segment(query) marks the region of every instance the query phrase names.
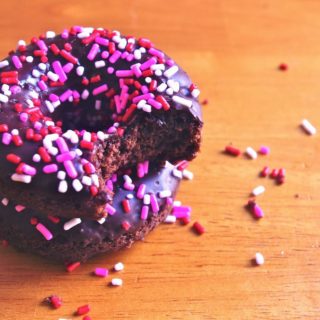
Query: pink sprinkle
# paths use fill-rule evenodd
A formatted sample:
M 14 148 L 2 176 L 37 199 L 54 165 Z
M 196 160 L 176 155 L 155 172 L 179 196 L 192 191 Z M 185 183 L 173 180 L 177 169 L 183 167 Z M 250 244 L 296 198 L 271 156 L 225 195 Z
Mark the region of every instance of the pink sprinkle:
M 53 102 L 59 101 L 59 96 L 56 95 L 51 93 L 49 96 L 49 100 Z
M 144 169 L 144 164 L 142 163 L 138 163 L 137 168 L 137 176 L 140 178 L 144 177 L 145 174 Z
M 65 102 L 68 98 L 69 100 L 70 95 L 71 97 L 73 92 L 72 91 L 72 90 L 69 89 L 67 90 L 61 95 L 60 96 L 60 101 L 63 102 Z
M 80 99 L 80 94 L 77 90 L 73 90 L 73 98 L 76 99 Z
M 174 65 L 174 61 L 172 59 L 168 59 L 167 61 L 166 59 L 166 64 L 170 67 Z
M 24 164 L 22 168 L 22 169 L 25 174 L 33 176 L 36 175 L 37 170 L 35 170 L 37 169 L 29 165 L 25 164 Z
M 108 88 L 107 84 L 104 84 L 98 87 L 93 90 L 93 94 L 94 96 L 104 92 L 108 90 Z
M 68 30 L 65 29 L 62 33 L 61 36 L 63 39 L 67 39 L 69 37 L 69 33 Z
M 68 160 L 63 162 L 64 164 L 64 166 L 69 176 L 69 177 L 74 178 L 75 178 L 79 175 L 78 174 L 75 167 L 74 166 L 73 162 L 70 160 Z
M 136 77 L 139 78 L 142 74 L 142 72 L 138 65 L 139 64 L 135 64 L 130 67 L 130 68 L 133 72 Z
M 36 43 L 40 49 L 44 51 L 48 51 L 48 48 L 43 40 L 38 40 Z
M 112 64 L 116 62 L 120 57 L 121 56 L 121 52 L 117 50 L 110 56 L 109 60 L 111 64 L 112 62 Z
M 39 223 L 36 225 L 36 229 L 43 235 L 45 239 L 49 241 L 50 240 L 54 237 L 53 236 L 52 234 L 43 224 Z
M 73 69 L 74 65 L 70 62 L 68 63 L 67 63 L 63 66 L 63 70 L 67 73 L 68 73 Z
M 53 173 L 58 171 L 58 166 L 55 164 L 49 164 L 51 165 L 47 165 L 43 167 L 43 172 L 47 174 Z
M 103 51 L 101 55 L 101 56 L 103 59 L 107 59 L 109 56 L 109 52 L 107 51 Z
M 157 57 L 161 59 L 163 59 L 165 57 L 163 52 L 160 51 L 154 48 L 150 48 L 148 52 L 152 55 Z
M 149 170 L 149 161 L 145 161 L 143 164 L 144 168 L 144 173 L 147 174 L 148 174 Z
M 96 276 L 101 277 L 107 277 L 108 275 L 108 269 L 104 268 L 95 268 L 94 273 Z
M 27 122 L 28 118 L 28 114 L 24 112 L 22 112 L 19 117 L 21 122 Z
M 114 68 L 112 67 L 108 67 L 107 70 L 108 73 L 111 74 L 114 72 Z
M 14 55 L 12 57 L 12 61 L 15 67 L 18 69 L 22 68 L 22 64 L 18 56 Z
M 263 155 L 268 155 L 270 152 L 270 148 L 267 146 L 261 146 L 259 150 L 259 153 Z
M 56 157 L 56 160 L 59 162 L 64 162 L 66 161 L 75 159 L 76 155 L 75 151 L 71 151 L 69 152 L 68 152 L 61 154 Z
M 20 213 L 21 212 L 24 210 L 25 210 L 26 207 L 21 205 L 16 205 L 15 208 L 16 211 Z
M 264 215 L 264 214 L 261 208 L 256 204 L 253 206 L 253 210 L 252 208 L 254 216 L 259 219 L 263 217 Z
M 145 184 L 141 184 L 138 189 L 137 192 L 136 196 L 137 196 L 138 199 L 142 199 L 144 197 L 146 189 L 146 185 Z
M 96 44 L 93 44 L 87 56 L 88 60 L 92 61 L 93 60 L 94 60 L 96 56 L 99 51 L 100 47 L 99 45 L 95 43 Z
M 106 204 L 105 208 L 108 214 L 113 215 L 114 215 L 115 212 L 116 214 L 116 209 L 112 206 L 110 204 Z
M 119 77 L 129 77 L 133 76 L 133 71 L 131 70 L 117 70 L 116 72 L 116 76 Z
M 133 54 L 129 54 L 126 59 L 129 63 L 130 62 L 134 59 L 134 55 Z
M 150 104 L 152 106 L 156 109 L 160 109 L 162 108 L 162 104 L 157 101 L 153 99 L 148 99 L 148 104 Z
M 144 85 L 142 87 L 141 85 L 141 90 L 143 94 L 147 94 L 149 91 L 148 87 Z
M 48 87 L 47 87 L 46 83 L 42 80 L 40 80 L 37 84 L 40 89 L 44 91 L 47 90 Z
M 2 143 L 6 145 L 9 145 L 10 144 L 12 139 L 12 135 L 6 132 L 4 133 L 3 134 L 2 139 Z
M 126 181 L 126 183 L 125 181 L 123 188 L 124 186 L 124 189 L 131 191 L 133 191 L 135 187 L 135 185 Z
M 173 206 L 172 214 L 177 217 L 175 218 L 182 219 L 180 218 L 190 217 L 191 209 L 191 207 L 187 206 L 175 206 L 174 208 Z
M 109 40 L 101 37 L 96 37 L 95 40 L 95 42 L 103 46 L 108 46 L 109 42 Z
M 141 210 L 141 214 L 140 216 L 141 220 L 146 220 L 148 216 L 149 208 L 147 205 L 143 205 Z
M 55 73 L 59 76 L 59 80 L 62 82 L 65 82 L 67 79 L 67 77 L 64 71 L 60 62 L 60 61 L 57 60 L 53 62 L 52 65 L 53 68 Z
M 140 70 L 142 70 L 143 71 L 148 69 L 153 65 L 157 63 L 157 59 L 155 57 L 151 57 L 151 58 L 147 60 L 147 61 L 142 64 L 141 63 Z
M 126 50 L 125 52 L 122 53 L 121 56 L 122 59 L 126 59 L 129 54 Z
M 154 95 L 152 93 L 148 93 L 146 94 L 140 95 L 133 98 L 132 101 L 133 103 L 137 103 L 142 100 L 147 100 L 151 98 L 154 98 Z
M 150 197 L 152 212 L 154 213 L 158 213 L 159 211 L 159 205 L 156 197 L 155 194 L 151 194 Z
M 59 137 L 56 141 L 56 143 L 61 153 L 65 153 L 69 152 L 69 149 L 67 144 L 64 138 L 63 137 Z
M 111 191 L 113 191 L 113 184 L 112 180 L 108 180 L 106 183 L 107 188 Z

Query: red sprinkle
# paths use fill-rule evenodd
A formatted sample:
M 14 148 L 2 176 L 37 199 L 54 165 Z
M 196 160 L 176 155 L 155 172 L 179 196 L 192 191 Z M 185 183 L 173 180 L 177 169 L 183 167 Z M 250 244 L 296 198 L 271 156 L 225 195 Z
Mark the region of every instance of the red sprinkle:
M 201 235 L 205 232 L 205 228 L 198 222 L 194 222 L 193 226 L 192 227 L 195 232 L 200 235 Z
M 8 132 L 8 130 L 9 130 L 7 125 L 5 124 L 0 124 L 0 133 Z
M 72 272 L 79 267 L 81 263 L 79 262 L 75 262 L 67 265 L 66 269 L 68 272 Z
M 83 315 L 89 312 L 90 311 L 90 307 L 87 303 L 87 305 L 85 305 L 78 307 L 77 312 L 76 310 L 76 315 Z
M 7 155 L 6 158 L 9 162 L 16 164 L 20 163 L 21 159 L 20 157 L 12 153 L 11 153 Z
M 191 218 L 189 217 L 184 217 L 180 219 L 179 219 L 181 224 L 186 225 L 190 223 L 191 222 Z
M 85 318 L 84 316 L 82 320 L 91 320 L 91 317 L 89 316 L 85 316 Z
M 266 177 L 269 173 L 270 171 L 269 167 L 265 166 L 260 173 L 261 178 L 262 177 Z
M 285 63 L 281 63 L 280 65 L 279 63 L 278 69 L 281 71 L 287 71 L 288 69 L 288 65 Z
M 80 143 L 80 147 L 84 149 L 93 150 L 94 146 L 94 144 L 92 142 L 84 140 L 83 139 Z
M 278 175 L 278 171 L 279 173 L 278 169 L 273 169 L 271 173 L 270 174 L 270 178 L 276 178 Z
M 123 221 L 122 224 L 123 229 L 127 231 L 130 229 L 131 225 L 128 221 Z
M 241 154 L 241 150 L 230 145 L 228 146 L 226 146 L 225 149 L 225 153 L 235 156 L 239 156 Z
M 122 201 L 122 205 L 124 210 L 126 213 L 130 213 L 131 209 L 129 200 L 127 199 L 126 199 Z
M 52 296 L 51 296 L 48 298 L 51 305 L 54 309 L 57 309 L 61 307 L 62 306 L 62 302 L 61 298 L 55 295 L 54 295 Z

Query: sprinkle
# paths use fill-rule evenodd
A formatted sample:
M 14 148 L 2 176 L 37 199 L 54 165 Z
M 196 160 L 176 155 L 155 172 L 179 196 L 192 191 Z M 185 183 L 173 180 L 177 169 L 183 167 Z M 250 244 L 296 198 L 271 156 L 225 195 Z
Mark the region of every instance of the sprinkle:
M 56 60 L 52 63 L 52 67 L 53 67 L 55 73 L 59 76 L 59 80 L 62 82 L 65 82 L 67 79 L 67 77 L 64 71 L 60 62 L 61 61 Z
M 182 172 L 183 178 L 187 180 L 193 180 L 194 175 L 193 174 L 191 171 L 184 169 Z
M 66 181 L 64 180 L 63 180 L 59 182 L 58 191 L 61 193 L 66 193 L 68 189 L 68 185 Z
M 163 190 L 159 192 L 159 197 L 162 198 L 166 198 L 171 196 L 172 194 L 170 190 Z
M 81 180 L 75 179 L 72 181 L 72 185 L 74 189 L 76 192 L 80 192 L 83 188 L 83 186 L 81 182 L 79 181 Z
M 144 205 L 149 205 L 151 202 L 151 198 L 149 194 L 145 194 L 143 200 Z
M 11 176 L 11 180 L 17 182 L 25 183 L 27 184 L 31 183 L 32 179 L 32 176 L 23 174 L 19 174 L 15 173 Z
M 15 164 L 19 164 L 17 163 L 21 162 L 21 158 L 18 156 L 12 153 L 8 154 L 7 153 L 6 159 L 10 162 Z
M 113 278 L 111 282 L 111 285 L 114 286 L 122 286 L 123 284 L 123 280 L 119 278 Z
M 73 262 L 75 263 L 71 263 L 67 265 L 66 270 L 68 272 L 72 272 L 80 266 L 82 264 L 79 262 Z
M 288 69 L 288 65 L 285 63 L 281 63 L 280 65 L 279 63 L 278 69 L 281 71 L 287 71 Z
M 123 209 L 125 212 L 126 213 L 130 213 L 131 209 L 129 200 L 128 199 L 124 199 L 122 202 Z
M 146 220 L 148 216 L 149 211 L 149 207 L 147 205 L 143 205 L 141 209 L 141 214 L 140 216 L 141 220 Z
M 265 192 L 265 187 L 261 185 L 256 187 L 251 191 L 253 192 L 251 192 L 253 196 L 257 196 L 260 195 Z
M 263 217 L 264 217 L 264 213 L 260 207 L 255 203 L 254 203 L 252 207 L 252 212 L 255 218 L 259 219 Z
M 247 147 L 245 151 L 245 152 L 248 156 L 249 158 L 253 159 L 257 159 L 257 152 L 251 147 Z
M 22 68 L 22 64 L 18 56 L 14 55 L 12 57 L 12 61 L 15 67 L 18 69 Z
M 258 251 L 255 255 L 255 263 L 260 266 L 261 265 L 263 265 L 265 261 L 264 256 L 259 252 Z
M 94 91 L 92 92 L 94 96 L 104 92 L 108 90 L 108 88 L 107 84 L 104 84 L 100 86 L 92 90 Z
M 146 189 L 146 185 L 145 184 L 141 184 L 138 189 L 137 192 L 136 196 L 137 196 L 138 199 L 142 199 L 144 197 Z
M 99 277 L 107 277 L 109 272 L 108 273 L 108 269 L 104 268 L 95 268 L 94 272 L 94 276 L 95 275 Z
M 78 175 L 76 170 L 74 166 L 72 161 L 70 160 L 66 160 L 68 161 L 64 161 L 64 166 L 68 175 L 69 175 L 69 177 L 73 178 L 73 179 L 77 177 Z
M 302 128 L 306 131 L 305 132 L 309 134 L 310 135 L 315 135 L 317 131 L 315 127 L 306 119 L 303 119 L 301 123 Z
M 270 154 L 270 148 L 267 146 L 261 146 L 259 150 L 259 153 L 262 155 L 266 155 Z
M 133 71 L 131 70 L 117 70 L 116 72 L 116 76 L 119 77 L 129 77 L 133 76 Z
M 43 224 L 39 223 L 36 225 L 36 229 L 43 235 L 45 239 L 49 241 L 50 240 L 54 237 L 53 236 L 52 234 Z
M 85 305 L 78 307 L 76 312 L 74 313 L 77 315 L 82 315 L 86 314 L 90 311 L 90 307 L 87 303 L 87 305 Z
M 184 218 L 186 217 L 190 217 L 191 209 L 191 207 L 187 206 L 174 206 L 172 210 L 172 215 L 173 215 L 178 219 Z
M 179 69 L 178 66 L 175 65 L 168 69 L 163 73 L 165 77 L 170 78 L 175 74 L 177 73 Z
M 201 235 L 205 232 L 205 228 L 198 222 L 194 222 L 193 226 L 192 227 L 195 232 L 200 235 Z
M 51 305 L 54 309 L 57 309 L 61 307 L 62 305 L 62 299 L 59 297 L 55 295 L 51 296 L 44 300 L 48 300 Z
M 156 197 L 155 194 L 151 194 L 150 197 L 151 206 L 153 214 L 154 213 L 158 213 L 159 211 L 159 205 Z
M 61 180 L 65 180 L 66 176 L 66 172 L 64 171 L 58 171 L 57 176 L 58 179 Z
M 270 178 L 277 178 L 279 171 L 278 169 L 273 169 L 270 174 Z
M 172 97 L 172 100 L 177 103 L 185 106 L 189 108 L 193 107 L 192 106 L 192 100 L 189 100 L 176 95 Z
M 230 145 L 229 145 L 225 147 L 225 153 L 235 156 L 239 156 L 241 153 L 240 149 L 234 147 Z
M 165 218 L 164 223 L 171 224 L 175 223 L 176 221 L 176 217 L 173 215 L 169 215 Z
M 82 222 L 83 221 L 79 218 L 74 218 L 70 220 L 65 223 L 63 227 L 65 231 L 67 231 L 71 229 Z
M 0 102 L 6 103 L 10 100 L 9 99 L 6 95 L 2 94 L 0 94 Z
M 88 60 L 92 61 L 94 60 L 96 56 L 99 51 L 100 47 L 99 45 L 95 43 L 96 44 L 93 44 L 87 56 Z
M 7 206 L 9 204 L 9 200 L 7 198 L 3 198 L 1 201 L 1 203 L 5 206 Z
M 26 207 L 21 205 L 16 205 L 15 208 L 15 210 L 19 213 L 23 211 L 23 209 L 24 211 Z
M 121 52 L 117 50 L 110 56 L 109 61 L 109 62 L 113 64 L 120 58 L 121 54 Z
M 114 265 L 114 270 L 116 271 L 120 271 L 124 270 L 124 266 L 123 263 L 119 262 Z
M 116 209 L 114 207 L 107 203 L 105 207 L 106 210 L 108 214 L 113 215 L 116 213 Z
M 172 171 L 172 175 L 177 178 L 180 179 L 182 179 L 183 175 L 182 176 L 182 171 L 177 169 L 173 169 Z
M 9 61 L 8 60 L 4 60 L 0 62 L 0 68 L 3 68 L 9 65 Z
M 101 68 L 105 66 L 106 65 L 105 61 L 101 60 L 95 62 L 95 67 L 97 68 Z
M 128 221 L 123 221 L 121 225 L 124 230 L 128 231 L 130 229 L 131 225 Z
M 265 166 L 260 173 L 261 178 L 262 177 L 265 177 L 269 174 L 270 170 L 271 169 L 267 166 Z

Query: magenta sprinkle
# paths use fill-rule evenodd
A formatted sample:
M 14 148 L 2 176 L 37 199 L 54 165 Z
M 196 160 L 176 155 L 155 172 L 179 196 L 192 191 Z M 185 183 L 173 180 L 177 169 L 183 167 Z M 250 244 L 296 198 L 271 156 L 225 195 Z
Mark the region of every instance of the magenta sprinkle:
M 153 65 L 157 63 L 157 59 L 153 57 L 149 59 L 140 66 L 140 70 L 142 70 L 143 71 L 148 69 Z
M 135 187 L 135 185 L 126 181 L 124 184 L 124 189 L 131 191 L 133 191 Z
M 49 164 L 51 165 L 47 165 L 43 167 L 43 172 L 47 174 L 54 173 L 58 171 L 58 166 L 55 164 Z
M 138 178 L 140 178 L 144 177 L 145 174 L 144 169 L 144 164 L 142 163 L 138 163 L 137 168 L 137 174 Z
M 266 146 L 261 146 L 259 150 L 259 153 L 263 155 L 268 155 L 270 152 L 270 148 Z
M 95 268 L 94 273 L 96 276 L 101 277 L 107 277 L 109 272 L 108 273 L 108 269 L 104 268 Z
M 73 69 L 74 65 L 70 62 L 71 63 L 68 63 L 63 66 L 63 70 L 67 73 L 68 73 Z
M 25 164 L 24 164 L 22 168 L 22 169 L 25 174 L 33 176 L 36 175 L 37 171 L 36 168 L 33 167 L 29 165 Z
M 55 73 L 59 76 L 59 80 L 62 82 L 65 82 L 67 79 L 67 77 L 61 65 L 60 61 L 56 60 L 52 63 L 52 66 L 54 70 Z
M 27 121 L 29 116 L 28 115 L 28 114 L 24 112 L 22 113 L 21 113 L 19 117 L 20 119 L 20 121 L 25 122 Z
M 145 206 L 142 206 L 140 218 L 142 219 L 140 220 L 146 220 L 148 216 L 149 211 L 149 207 L 147 205 L 143 205 Z
M 141 85 L 141 90 L 143 94 L 147 94 L 149 91 L 148 87 L 144 85 L 142 87 Z
M 98 87 L 93 90 L 93 94 L 94 96 L 104 92 L 108 90 L 108 88 L 107 84 L 104 84 Z
M 142 100 L 147 100 L 155 97 L 154 96 L 152 93 L 148 93 L 146 94 L 140 95 L 133 98 L 132 101 L 133 103 L 137 103 Z
M 121 56 L 121 52 L 117 50 L 110 56 L 109 60 L 111 64 L 112 62 L 112 64 L 116 62 Z
M 76 155 L 75 151 L 71 151 L 69 152 L 68 152 L 61 154 L 56 157 L 56 160 L 59 162 L 64 162 L 66 161 L 75 159 Z
M 139 64 L 135 64 L 131 66 L 131 69 L 136 77 L 139 78 L 142 74 L 142 72 L 138 65 Z
M 67 90 L 61 95 L 60 96 L 60 101 L 63 102 L 64 102 L 69 99 L 70 96 L 72 96 L 72 90 L 69 89 Z
M 172 213 L 175 217 L 179 219 L 192 216 L 191 215 L 191 207 L 187 206 L 174 206 L 172 212 Z
M 56 95 L 51 93 L 49 96 L 49 100 L 53 102 L 59 101 L 59 96 Z
M 150 197 L 152 212 L 154 213 L 158 213 L 159 211 L 159 205 L 156 197 L 155 194 L 151 194 Z
M 150 48 L 148 52 L 152 55 L 153 55 L 161 59 L 164 59 L 165 55 L 164 57 L 164 53 L 154 48 Z
M 119 77 L 129 77 L 133 76 L 133 71 L 131 70 L 117 70 L 116 72 L 116 76 Z
M 18 69 L 22 68 L 22 64 L 18 56 L 14 55 L 12 57 L 12 61 L 15 67 Z
M 261 218 L 265 215 L 264 214 L 261 208 L 256 204 L 253 207 L 253 213 L 255 217 L 260 219 Z
M 63 137 L 59 137 L 56 141 L 57 147 L 58 145 L 59 150 L 61 153 L 65 153 L 69 152 L 69 149 L 67 144 L 64 138 Z M 62 162 L 65 161 L 64 159 Z
M 76 170 L 72 161 L 70 160 L 68 160 L 63 162 L 64 164 L 64 166 L 68 175 L 72 178 L 76 178 L 78 175 L 77 171 Z
M 2 139 L 2 143 L 6 145 L 9 145 L 10 144 L 12 139 L 12 135 L 6 132 L 4 133 L 3 134 Z
M 145 194 L 146 189 L 146 185 L 145 184 L 141 184 L 138 189 L 137 192 L 136 196 L 137 196 L 138 199 L 143 199 L 143 198 Z
M 98 36 L 98 37 L 95 38 L 95 42 L 98 44 L 102 45 L 103 46 L 108 46 L 109 42 L 109 40 Z
M 99 45 L 95 43 L 96 44 L 93 44 L 87 56 L 88 60 L 92 61 L 93 60 L 94 60 L 96 56 L 99 51 L 100 47 Z
M 149 161 L 145 161 L 143 164 L 144 170 L 145 175 L 148 174 L 149 170 Z
M 48 48 L 43 40 L 38 40 L 36 43 L 40 49 L 44 51 L 48 51 Z
M 36 225 L 36 229 L 43 235 L 45 239 L 49 241 L 50 240 L 54 237 L 53 236 L 52 234 L 43 224 L 39 223 Z
M 113 215 L 116 213 L 116 209 L 112 206 L 110 204 L 106 204 L 105 208 L 108 214 Z
M 47 90 L 48 87 L 47 86 L 43 80 L 42 80 L 37 83 L 37 84 L 40 89 L 44 91 Z

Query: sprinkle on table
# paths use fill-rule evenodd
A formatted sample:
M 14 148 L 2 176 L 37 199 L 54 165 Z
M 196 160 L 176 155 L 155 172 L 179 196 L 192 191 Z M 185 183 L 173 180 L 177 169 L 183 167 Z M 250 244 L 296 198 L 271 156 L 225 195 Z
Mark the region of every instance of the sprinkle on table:
M 78 307 L 76 312 L 74 313 L 77 315 L 83 315 L 89 312 L 90 311 L 90 307 L 89 304 L 88 304 Z
M 264 264 L 265 260 L 263 255 L 261 254 L 263 253 L 257 252 L 255 255 L 255 261 L 256 265 L 260 265 L 259 266 Z
M 278 66 L 278 70 L 283 71 L 287 71 L 289 67 L 288 64 L 284 63 L 280 63 Z
M 265 192 L 265 187 L 261 185 L 260 185 L 256 187 L 251 191 L 253 192 L 251 192 L 253 196 L 257 196 L 260 195 Z
M 306 131 L 305 132 L 309 134 L 310 135 L 315 135 L 317 131 L 315 127 L 306 119 L 303 119 L 301 123 L 302 128 Z
M 198 222 L 197 221 L 195 222 L 194 223 L 192 227 L 195 232 L 199 235 L 203 235 L 201 234 L 205 233 L 205 229 L 204 226 L 203 226 Z
M 99 277 L 107 277 L 109 272 L 108 269 L 104 268 L 95 268 L 94 272 L 94 276 L 95 275 Z
M 253 159 L 257 159 L 258 156 L 256 151 L 251 147 L 247 147 L 245 151 L 245 152 L 249 158 Z
M 111 285 L 114 286 L 122 286 L 123 284 L 123 280 L 119 278 L 113 278 L 111 281 Z
M 119 262 L 114 265 L 114 270 L 116 271 L 120 271 L 124 270 L 124 264 L 121 262 Z
M 67 265 L 66 269 L 68 272 L 72 272 L 76 269 L 82 264 L 78 261 L 78 262 L 71 263 Z
M 233 156 L 239 156 L 241 154 L 241 150 L 233 146 L 229 145 L 225 147 L 225 153 Z

